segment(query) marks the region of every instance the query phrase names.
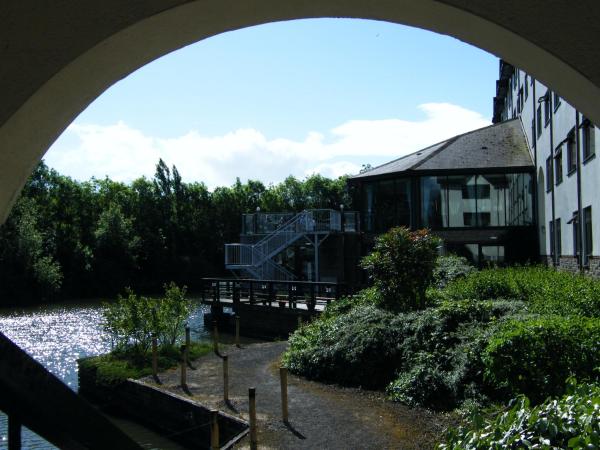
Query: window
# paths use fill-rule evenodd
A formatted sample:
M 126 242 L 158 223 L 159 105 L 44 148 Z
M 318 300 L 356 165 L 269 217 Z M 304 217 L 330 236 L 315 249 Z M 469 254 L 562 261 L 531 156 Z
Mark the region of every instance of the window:
M 524 99 L 526 100 L 528 97 L 529 88 L 528 81 L 528 76 L 526 73 L 525 77 L 524 86 L 523 84 L 524 90 Z
M 553 165 L 552 158 L 551 156 L 547 158 L 546 163 L 546 191 L 548 192 L 552 190 L 553 182 Z
M 552 221 L 550 221 L 549 224 L 549 243 L 550 255 L 554 257 L 555 252 L 554 251 L 555 242 L 554 235 L 554 225 Z
M 561 103 L 561 99 L 559 95 L 555 92 L 553 93 L 554 111 L 556 111 L 557 110 Z
M 531 122 L 531 138 L 530 142 L 534 143 L 533 142 L 534 138 L 535 138 L 536 132 L 536 127 L 535 118 L 533 118 Z
M 432 228 L 487 227 L 522 226 L 532 224 L 532 212 L 531 175 L 527 173 L 512 173 L 510 174 L 500 174 L 435 176 L 421 177 L 421 220 L 419 226 Z
M 584 254 L 586 258 L 585 262 L 587 265 L 587 258 L 592 255 L 593 251 L 593 242 L 592 219 L 592 208 L 593 207 L 589 206 L 583 209 L 584 231 Z
M 580 230 L 578 216 L 578 211 L 573 211 L 572 218 L 570 222 L 572 225 L 573 247 L 573 252 L 574 256 L 579 257 L 579 238 Z
M 568 135 L 566 144 L 567 148 L 567 172 L 569 176 L 577 170 L 577 157 L 574 130 L 571 130 Z
M 555 184 L 557 185 L 561 183 L 563 178 L 562 161 L 562 148 L 559 146 L 556 150 L 554 158 L 554 166 Z
M 519 90 L 518 96 L 518 100 L 517 107 L 519 113 L 521 113 L 523 109 L 524 105 L 523 96 L 523 89 L 522 86 Z
M 538 105 L 537 110 L 537 138 L 539 139 L 540 135 L 541 137 L 542 129 L 542 114 L 541 105 Z
M 582 152 L 583 160 L 586 161 L 595 155 L 595 131 L 594 127 L 588 119 L 584 119 L 582 125 Z
M 562 247 L 561 226 L 561 219 L 559 218 L 555 220 L 556 243 L 557 249 L 557 255 L 561 257 L 562 251 Z
M 544 97 L 541 98 L 546 99 L 543 101 L 544 109 L 544 124 L 545 128 L 550 122 L 551 116 L 551 98 L 550 93 L 551 92 L 547 91 Z

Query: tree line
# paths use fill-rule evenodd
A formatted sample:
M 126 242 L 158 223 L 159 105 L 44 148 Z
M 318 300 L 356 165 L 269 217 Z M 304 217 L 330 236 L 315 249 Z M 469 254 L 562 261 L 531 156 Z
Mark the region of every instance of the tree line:
M 242 214 L 254 212 L 258 206 L 264 212 L 293 212 L 314 208 L 339 208 L 340 204 L 351 205 L 345 178 L 331 179 L 315 174 L 301 181 L 290 175 L 282 183 L 267 185 L 253 179 L 243 184 L 238 178 L 231 187 L 218 187 L 211 192 L 203 182 L 184 183 L 175 165 L 170 168 L 160 159 L 153 178 L 141 177 L 130 183 L 117 182 L 107 178 L 80 182 L 59 173 L 41 161 L 29 179 L 7 220 L 0 228 L 0 305 L 45 301 L 63 298 L 113 296 L 130 286 L 140 292 L 150 293 L 159 291 L 164 283 L 171 281 L 194 288 L 202 277 L 225 275 L 224 260 L 224 244 L 239 241 Z

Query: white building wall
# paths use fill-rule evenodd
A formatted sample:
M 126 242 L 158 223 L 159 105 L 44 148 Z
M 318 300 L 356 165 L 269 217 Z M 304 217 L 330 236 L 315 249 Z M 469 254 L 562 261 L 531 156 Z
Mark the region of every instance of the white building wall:
M 567 144 L 566 140 L 576 123 L 576 110 L 562 98 L 558 102 L 550 89 L 517 69 L 509 81 L 509 85 L 502 115 L 503 120 L 519 116 L 532 152 L 532 158 L 536 163 L 536 180 L 538 184 L 538 227 L 541 257 L 549 256 L 551 247 L 549 224 L 553 217 L 552 192 L 554 193 L 554 219 L 560 219 L 560 229 L 561 265 L 576 265 L 576 251 L 573 232 L 573 224 L 568 223 L 573 217 L 573 213 L 578 210 L 577 169 L 569 174 L 568 167 Z M 600 258 L 596 259 L 600 254 L 600 170 L 599 155 L 595 154 L 586 161 L 583 157 L 582 138 L 582 129 L 579 133 L 581 163 L 581 201 L 582 209 L 592 206 L 592 232 L 593 250 L 589 268 L 600 273 Z M 555 167 L 555 156 L 558 150 L 562 151 L 562 181 L 557 183 L 555 173 L 549 173 L 546 166 L 547 158 L 552 156 L 553 172 Z M 544 97 L 548 91 L 550 98 L 550 120 L 546 123 L 544 111 Z M 538 127 L 537 106 L 541 106 L 542 117 L 541 134 L 537 136 L 537 130 L 532 130 L 532 122 Z M 600 151 L 600 130 L 595 126 L 593 143 L 596 151 Z M 554 191 L 546 189 L 546 182 L 550 177 Z M 522 102 L 519 101 L 519 92 L 522 92 Z M 584 118 L 579 114 L 580 125 Z M 540 180 L 544 186 L 539 185 Z

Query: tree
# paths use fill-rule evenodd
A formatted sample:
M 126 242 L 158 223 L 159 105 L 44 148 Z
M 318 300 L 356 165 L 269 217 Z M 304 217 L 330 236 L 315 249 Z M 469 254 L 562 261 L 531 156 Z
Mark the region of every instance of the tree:
M 425 291 L 433 279 L 433 273 L 441 240 L 425 229 L 412 231 L 404 227 L 397 227 L 391 229 L 386 233 L 377 237 L 373 252 L 361 260 L 361 266 L 367 271 L 382 299 L 382 306 L 388 309 L 396 311 L 405 311 L 423 309 L 426 305 Z
M 138 253 L 140 241 L 138 236 L 134 234 L 131 218 L 126 218 L 118 204 L 111 203 L 108 208 L 101 213 L 94 234 L 96 240 L 94 254 L 94 272 L 97 283 L 97 289 L 101 292 L 113 294 L 117 293 L 130 283 L 134 271 L 137 267 Z

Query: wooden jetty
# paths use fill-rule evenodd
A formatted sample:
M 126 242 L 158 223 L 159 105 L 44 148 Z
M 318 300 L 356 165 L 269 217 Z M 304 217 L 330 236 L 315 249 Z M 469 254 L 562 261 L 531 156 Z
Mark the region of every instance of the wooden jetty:
M 204 304 L 210 305 L 211 311 L 205 314 L 204 320 L 206 325 L 216 322 L 221 330 L 233 332 L 237 315 L 240 326 L 240 334 L 248 337 L 286 338 L 302 323 L 309 321 L 316 315 L 323 311 L 326 305 L 348 294 L 345 284 L 329 282 L 289 281 L 221 278 L 203 278 L 201 286 L 201 297 Z

